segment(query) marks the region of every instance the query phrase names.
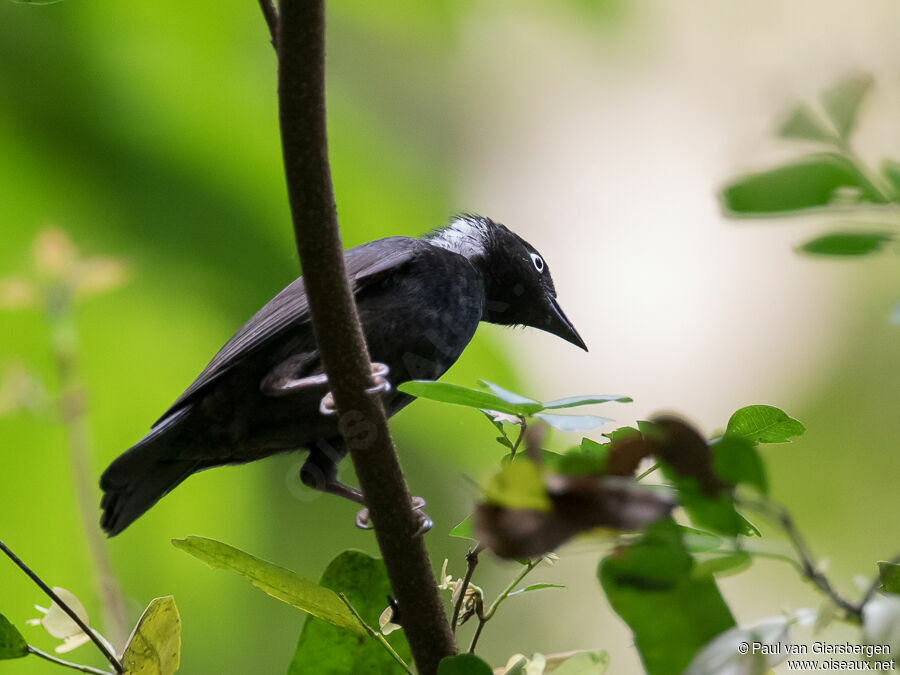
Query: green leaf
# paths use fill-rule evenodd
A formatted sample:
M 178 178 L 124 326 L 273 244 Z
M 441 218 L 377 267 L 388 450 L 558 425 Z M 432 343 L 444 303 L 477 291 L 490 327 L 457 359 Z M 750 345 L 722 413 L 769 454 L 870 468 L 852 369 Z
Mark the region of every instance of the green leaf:
M 545 589 L 556 588 L 563 589 L 568 588 L 564 585 L 548 583 L 538 583 L 513 591 L 508 594 L 510 596 L 518 595 L 523 593 L 536 591 Z
M 812 110 L 806 104 L 801 104 L 793 109 L 778 128 L 777 135 L 783 138 L 828 142 L 835 140 L 834 136 L 816 117 Z
M 897 563 L 885 561 L 878 562 L 881 587 L 883 591 L 898 594 L 900 594 L 900 567 Z
M 760 530 L 749 520 L 742 514 L 738 513 L 742 528 L 742 535 L 750 537 L 762 537 Z
M 410 395 L 435 401 L 482 409 L 487 409 L 517 415 L 530 415 L 541 410 L 543 405 L 536 401 L 514 404 L 507 401 L 493 393 L 468 388 L 448 383 L 419 380 L 401 383 L 397 390 Z
M 608 418 L 591 415 L 565 415 L 537 413 L 534 416 L 554 428 L 568 432 L 583 432 L 590 431 L 615 420 Z
M 144 611 L 129 639 L 122 656 L 122 662 L 126 675 L 171 675 L 177 671 L 180 665 L 181 647 L 181 618 L 173 597 L 167 596 L 154 599 Z
M 485 489 L 485 499 L 488 503 L 513 509 L 528 509 L 549 512 L 551 508 L 551 503 L 546 491 L 542 475 L 533 462 L 525 460 L 506 463 L 490 480 Z
M 452 529 L 449 533 L 450 536 L 460 538 L 474 540 L 472 529 L 472 516 L 469 515 Z
M 802 435 L 805 431 L 804 425 L 776 407 L 765 405 L 751 405 L 738 410 L 730 417 L 725 434 L 733 434 L 744 437 L 755 443 L 773 443 L 790 442 L 790 438 Z
M 580 475 L 601 474 L 605 473 L 607 457 L 611 443 L 601 444 L 584 437 L 580 446 L 571 449 L 556 459 L 555 470 L 559 473 L 565 475 Z
M 556 467 L 559 461 L 564 456 L 558 453 L 544 449 L 540 449 L 540 465 L 552 470 Z M 503 466 L 511 462 L 526 461 L 533 461 L 527 452 L 518 452 L 514 457 L 509 454 L 504 455 L 500 461 L 500 465 Z
M 510 391 L 501 387 L 494 383 L 484 380 L 479 380 L 479 384 L 489 389 L 494 395 L 511 404 L 516 405 L 521 405 L 532 406 L 539 403 L 538 401 Z
M 884 159 L 881 165 L 881 170 L 882 174 L 891 185 L 893 196 L 893 201 L 900 201 L 900 162 L 890 159 Z
M 885 244 L 893 240 L 894 235 L 888 232 L 870 232 L 835 232 L 820 236 L 809 241 L 801 246 L 799 250 L 808 254 L 831 256 L 863 256 L 880 250 Z
M 788 214 L 831 205 L 844 192 L 850 190 L 859 193 L 850 201 L 881 203 L 885 201 L 849 160 L 836 154 L 821 154 L 811 156 L 790 164 L 770 170 L 743 176 L 725 187 L 720 194 L 725 211 L 734 216 L 763 217 Z
M 723 537 L 714 533 L 685 526 L 679 526 L 682 539 L 688 551 L 693 553 L 713 551 L 719 548 L 725 541 Z
M 768 484 L 764 464 L 753 442 L 748 438 L 735 434 L 727 434 L 711 447 L 714 470 L 719 477 L 734 485 L 743 483 L 752 486 L 763 494 L 768 494 Z
M 569 408 L 602 403 L 613 401 L 626 403 L 634 401 L 631 397 L 616 395 L 588 395 L 582 396 L 567 397 L 546 402 L 542 404 L 544 410 Z
M 737 573 L 744 570 L 752 564 L 752 558 L 748 552 L 740 551 L 724 555 L 712 557 L 696 563 L 692 571 L 692 575 L 696 578 L 714 575 L 728 575 Z
M 255 586 L 271 596 L 296 608 L 354 632 L 365 634 L 364 630 L 336 593 L 304 578 L 289 570 L 260 559 L 231 546 L 205 537 L 191 536 L 184 539 L 172 540 L 173 545 L 215 568 L 231 570 L 249 579 Z
M 664 435 L 657 424 L 651 421 L 645 420 L 639 420 L 636 422 L 639 431 L 642 435 L 652 440 L 657 439 Z
M 610 660 L 608 652 L 600 650 L 578 652 L 566 658 L 555 666 L 556 658 L 551 656 L 547 657 L 547 666 L 544 671 L 545 674 L 562 675 L 602 675 L 607 672 Z
M 461 654 L 459 655 L 446 657 L 441 660 L 438 666 L 437 675 L 492 675 L 493 672 L 489 665 L 477 656 L 470 654 Z
M 307 618 L 300 634 L 294 656 L 287 675 L 315 672 L 322 675 L 352 673 L 402 673 L 403 669 L 377 640 L 352 633 L 313 616 Z M 383 562 L 360 551 L 349 550 L 341 553 L 328 566 L 320 579 L 320 587 L 344 594 L 366 623 L 377 630 L 379 617 L 387 605 L 386 596 L 392 592 Z M 385 637 L 404 661 L 411 663 L 410 651 L 403 632 L 398 630 Z
M 703 493 L 689 480 L 681 480 L 678 484 L 678 501 L 684 508 L 692 523 L 698 527 L 708 530 L 727 537 L 759 535 L 759 531 L 741 515 L 735 508 L 733 495 L 728 491 L 712 496 Z
M 6 660 L 20 658 L 29 655 L 28 646 L 24 638 L 16 628 L 8 621 L 4 615 L 0 614 L 0 660 Z
M 715 636 L 736 624 L 712 577 L 694 578 L 692 574 L 694 563 L 682 542 L 678 526 L 670 519 L 664 519 L 650 525 L 641 540 L 603 559 L 598 570 L 598 576 L 611 606 L 633 631 L 636 645 L 648 675 L 666 675 L 683 672 L 698 651 Z
M 843 81 L 823 92 L 821 96 L 822 105 L 841 138 L 845 140 L 849 138 L 855 124 L 860 105 L 874 82 L 870 76 L 856 76 Z
M 641 433 L 637 428 L 629 426 L 624 426 L 602 434 L 603 436 L 607 438 L 612 442 L 620 441 L 627 438 L 638 437 Z

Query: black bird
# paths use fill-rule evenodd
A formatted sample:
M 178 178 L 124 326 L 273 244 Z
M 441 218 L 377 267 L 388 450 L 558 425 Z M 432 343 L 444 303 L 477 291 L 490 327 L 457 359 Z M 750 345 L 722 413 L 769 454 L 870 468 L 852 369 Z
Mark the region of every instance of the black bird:
M 309 454 L 300 475 L 304 484 L 363 503 L 361 493 L 337 481 L 337 463 L 346 455 L 335 417 L 322 413 L 327 384 L 312 332 L 303 277 L 299 277 L 259 310 L 225 345 L 143 439 L 112 462 L 100 479 L 103 495 L 101 526 L 111 536 L 119 533 L 191 474 L 211 467 L 249 462 L 282 452 L 307 450 Z M 386 365 L 391 385 L 414 379 L 437 379 L 457 360 L 481 321 L 507 325 L 524 325 L 550 332 L 586 350 L 586 346 L 559 306 L 547 263 L 531 245 L 502 225 L 480 216 L 463 215 L 420 239 L 394 236 L 363 244 L 345 252 L 345 262 L 373 363 Z M 383 400 L 388 415 L 393 415 L 414 399 L 391 388 Z

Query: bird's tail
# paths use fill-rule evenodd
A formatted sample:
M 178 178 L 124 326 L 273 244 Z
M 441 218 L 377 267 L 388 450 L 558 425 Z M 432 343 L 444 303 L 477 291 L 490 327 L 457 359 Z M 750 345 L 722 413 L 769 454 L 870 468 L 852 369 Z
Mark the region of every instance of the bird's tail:
M 118 534 L 190 475 L 202 467 L 202 462 L 195 459 L 174 459 L 168 449 L 171 442 L 173 429 L 189 411 L 185 409 L 175 413 L 157 426 L 138 443 L 114 460 L 101 476 L 100 485 L 104 493 L 101 502 L 101 527 L 110 537 Z

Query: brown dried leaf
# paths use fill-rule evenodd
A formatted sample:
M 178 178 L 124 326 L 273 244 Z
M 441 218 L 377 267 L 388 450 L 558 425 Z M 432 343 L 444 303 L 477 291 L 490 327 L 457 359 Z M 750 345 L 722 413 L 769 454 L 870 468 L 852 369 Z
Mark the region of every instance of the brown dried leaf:
M 479 504 L 475 511 L 474 525 L 478 538 L 498 556 L 506 558 L 532 557 L 552 551 L 576 534 L 600 527 L 622 530 L 636 529 L 670 514 L 674 506 L 674 501 L 658 490 L 637 484 L 632 480 L 617 476 L 550 476 L 547 481 L 547 490 L 552 506 L 549 512 L 526 509 L 512 509 L 492 504 Z
M 680 477 L 696 479 L 701 492 L 710 496 L 715 495 L 727 486 L 714 473 L 712 454 L 706 440 L 692 427 L 675 417 L 662 417 L 654 420 L 654 423 L 661 433 L 654 440 L 657 456 L 669 466 Z

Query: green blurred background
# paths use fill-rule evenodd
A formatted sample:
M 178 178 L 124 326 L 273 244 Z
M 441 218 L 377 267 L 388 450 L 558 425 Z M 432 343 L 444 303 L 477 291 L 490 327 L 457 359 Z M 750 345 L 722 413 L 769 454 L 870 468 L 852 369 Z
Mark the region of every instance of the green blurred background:
M 817 228 L 815 220 L 767 226 L 724 221 L 715 202 L 716 186 L 739 170 L 760 166 L 778 156 L 770 121 L 786 101 L 813 92 L 848 71 L 872 72 L 879 85 L 862 118 L 859 141 L 863 155 L 900 157 L 900 50 L 892 28 L 900 24 L 899 6 L 886 0 L 851 8 L 837 1 L 751 2 L 576 0 L 561 2 L 329 2 L 328 64 L 330 144 L 340 219 L 346 246 L 393 234 L 418 234 L 467 209 L 504 221 L 536 245 L 550 262 L 563 305 L 592 348 L 588 356 L 546 335 L 484 327 L 446 379 L 467 385 L 482 377 L 545 398 L 580 393 L 622 393 L 637 401 L 605 410 L 624 425 L 662 410 L 676 410 L 712 432 L 743 404 L 771 402 L 803 420 L 810 432 L 793 446 L 766 448 L 775 496 L 787 503 L 844 590 L 900 547 L 896 486 L 900 432 L 900 333 L 885 317 L 900 288 L 895 254 L 863 262 L 821 262 L 798 257 L 791 247 Z M 79 305 L 78 324 L 95 471 L 136 441 L 242 322 L 298 273 L 283 181 L 276 113 L 274 56 L 256 2 L 128 3 L 99 0 L 36 6 L 0 1 L 0 277 L 26 272 L 36 232 L 52 224 L 65 230 L 85 253 L 126 259 L 132 280 L 120 289 Z M 353 507 L 333 499 L 310 496 L 296 481 L 298 456 L 195 475 L 108 546 L 133 619 L 156 596 L 174 593 L 184 619 L 183 673 L 285 672 L 304 617 L 233 576 L 210 570 L 171 547 L 169 539 L 195 533 L 217 538 L 316 579 L 335 554 L 349 546 L 375 552 L 373 537 L 352 527 Z M 93 617 L 100 617 L 69 473 L 62 427 L 36 416 L 20 414 L 0 418 L 0 536 L 48 581 L 77 593 Z M 575 543 L 535 579 L 569 584 L 570 589 L 516 598 L 485 631 L 483 654 L 497 666 L 513 653 L 607 647 L 617 673 L 638 668 L 628 633 L 607 607 L 593 574 L 602 545 Z M 391 423 L 413 492 L 426 496 L 437 525 L 427 539 L 436 566 L 449 556 L 451 573 L 462 575 L 465 542 L 444 536 L 470 510 L 472 491 L 463 475 L 480 478 L 500 459 L 490 428 L 476 413 L 419 402 Z M 740 621 L 752 622 L 781 609 L 819 603 L 788 568 L 762 564 L 723 585 Z M 0 366 L 21 360 L 53 384 L 47 324 L 38 310 L 0 313 Z M 13 565 L 0 560 L 0 610 L 20 628 L 45 598 Z M 476 579 L 491 594 L 503 586 L 514 568 L 488 561 Z M 51 665 L 29 658 L 0 665 L 9 673 L 47 672 Z M 31 643 L 49 649 L 55 644 L 38 628 L 22 628 Z M 88 645 L 70 655 L 77 661 L 103 665 Z M 559 434 L 549 441 L 559 449 L 578 440 Z

